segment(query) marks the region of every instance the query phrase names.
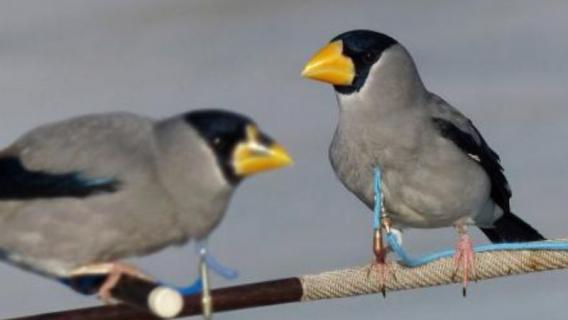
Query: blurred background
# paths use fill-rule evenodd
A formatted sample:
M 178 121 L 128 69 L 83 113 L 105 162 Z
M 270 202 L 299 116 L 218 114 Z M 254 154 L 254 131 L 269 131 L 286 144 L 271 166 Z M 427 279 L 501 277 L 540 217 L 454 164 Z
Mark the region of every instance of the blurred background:
M 0 144 L 7 145 L 24 132 L 40 124 L 86 113 L 125 110 L 159 118 L 202 107 L 222 107 L 249 114 L 292 152 L 296 166 L 247 180 L 236 193 L 225 220 L 210 240 L 212 251 L 220 260 L 241 270 L 241 277 L 234 283 L 213 278 L 215 287 L 298 275 L 363 264 L 370 260 L 370 212 L 336 180 L 327 159 L 327 150 L 338 116 L 332 87 L 301 79 L 299 73 L 306 59 L 320 46 L 338 33 L 356 28 L 368 28 L 391 34 L 406 46 L 414 56 L 426 85 L 472 118 L 492 146 L 499 152 L 513 189 L 512 209 L 549 237 L 568 237 L 565 200 L 568 183 L 568 109 L 568 44 L 567 1 L 467 1 L 441 0 L 429 2 L 297 0 L 280 1 L 238 0 L 149 1 L 143 0 L 41 0 L 31 1 L 14 0 L 0 2 Z M 472 283 L 466 299 L 462 298 L 459 285 L 391 294 L 385 300 L 379 295 L 306 304 L 287 305 L 221 314 L 216 319 L 439 319 L 444 318 L 565 319 L 566 273 L 558 272 Z M 56 283 L 0 263 L 0 317 L 11 317 L 99 304 L 95 298 L 80 296 Z M 185 285 L 195 278 L 197 261 L 192 244 L 132 262 L 164 281 Z M 406 231 L 405 244 L 415 255 L 452 246 L 456 237 L 452 230 Z M 477 230 L 473 235 L 479 244 L 486 241 Z

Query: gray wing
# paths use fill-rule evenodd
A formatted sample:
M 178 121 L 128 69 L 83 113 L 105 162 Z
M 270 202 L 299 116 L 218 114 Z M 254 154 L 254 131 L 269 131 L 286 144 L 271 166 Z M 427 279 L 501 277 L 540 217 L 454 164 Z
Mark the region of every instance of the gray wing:
M 171 227 L 174 221 L 170 206 L 156 182 L 155 171 L 153 124 L 151 120 L 128 114 L 105 114 L 77 118 L 40 127 L 28 133 L 0 154 L 0 251 L 8 261 L 47 275 L 62 277 L 76 267 L 96 261 L 107 261 L 154 251 L 172 242 L 179 234 Z M 92 193 L 105 195 L 91 197 Z
M 490 179 L 491 183 L 491 199 L 506 213 L 510 213 L 510 206 L 509 201 L 511 197 L 511 191 L 509 185 L 502 168 L 498 154 L 488 145 L 477 129 L 470 120 L 438 96 L 433 95 L 432 114 L 432 121 L 435 126 L 444 137 L 450 140 L 483 168 Z
M 26 134 L 0 155 L 0 199 L 26 199 L 64 196 L 85 197 L 95 193 L 116 191 L 119 187 L 122 179 L 137 168 L 150 166 L 153 162 L 153 140 L 151 120 L 127 113 L 106 114 L 85 116 L 40 127 Z

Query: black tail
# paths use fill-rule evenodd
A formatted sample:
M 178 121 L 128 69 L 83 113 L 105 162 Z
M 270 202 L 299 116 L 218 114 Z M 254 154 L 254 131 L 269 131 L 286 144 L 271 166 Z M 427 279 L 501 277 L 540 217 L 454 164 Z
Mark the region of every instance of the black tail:
M 492 243 L 528 242 L 535 241 L 546 240 L 540 233 L 527 223 L 517 216 L 512 213 L 506 213 L 494 223 L 494 228 L 480 228 L 483 233 L 487 236 Z

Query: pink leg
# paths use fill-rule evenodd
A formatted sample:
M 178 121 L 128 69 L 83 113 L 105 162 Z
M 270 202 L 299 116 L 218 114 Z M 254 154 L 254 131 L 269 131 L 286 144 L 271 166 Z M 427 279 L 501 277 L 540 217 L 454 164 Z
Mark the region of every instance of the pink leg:
M 98 293 L 98 297 L 104 302 L 108 304 L 112 302 L 112 295 L 111 291 L 118 283 L 123 275 L 127 275 L 138 278 L 146 280 L 150 280 L 150 278 L 146 275 L 134 267 L 130 265 L 123 263 L 117 262 L 113 263 L 110 271 L 105 281 L 99 289 Z
M 463 296 L 466 296 L 466 289 L 468 284 L 470 273 L 474 278 L 476 274 L 475 265 L 473 246 L 472 242 L 468 234 L 465 226 L 458 226 L 459 240 L 456 246 L 455 251 L 454 258 L 454 262 L 456 266 L 456 271 L 459 271 L 461 269 L 463 276 Z
M 386 284 L 387 278 L 391 271 L 390 266 L 386 261 L 388 250 L 384 245 L 381 232 L 378 230 L 376 230 L 374 235 L 373 242 L 373 251 L 375 256 L 372 262 L 370 268 L 369 266 L 368 277 L 372 269 L 378 273 L 378 279 L 381 290 L 383 297 L 386 297 Z
M 123 275 L 129 275 L 138 278 L 151 281 L 151 278 L 146 275 L 134 267 L 128 264 L 120 262 L 106 262 L 108 263 L 93 264 L 84 266 L 70 273 L 75 276 L 98 274 L 105 274 L 107 275 L 106 279 L 98 290 L 98 297 L 105 303 L 109 304 L 113 303 L 111 291 L 117 284 Z

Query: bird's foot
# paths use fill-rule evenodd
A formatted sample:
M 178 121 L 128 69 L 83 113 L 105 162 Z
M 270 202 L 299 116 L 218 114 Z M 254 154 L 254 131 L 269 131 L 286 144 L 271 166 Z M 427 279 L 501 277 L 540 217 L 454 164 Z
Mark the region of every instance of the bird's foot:
M 378 275 L 378 280 L 382 295 L 386 298 L 386 282 L 388 277 L 391 273 L 390 266 L 386 260 L 388 252 L 388 248 L 384 244 L 381 230 L 377 229 L 374 234 L 373 243 L 373 251 L 375 256 L 368 269 L 367 276 L 369 278 L 371 271 L 375 271 Z
M 456 275 L 459 270 L 463 271 L 462 272 L 463 282 L 463 288 L 462 293 L 465 298 L 467 291 L 467 287 L 470 275 L 475 279 L 476 278 L 475 261 L 475 256 L 472 241 L 468 234 L 464 232 L 460 232 L 460 238 L 456 246 L 455 251 L 454 257 L 453 257 L 456 268 Z
M 382 293 L 383 297 L 386 297 L 386 284 L 388 278 L 392 273 L 391 265 L 386 261 L 386 257 L 387 253 L 385 250 L 380 256 L 376 256 L 370 264 L 368 268 L 367 274 L 367 278 L 370 278 L 372 272 L 377 274 L 377 279 L 381 293 Z
M 106 304 L 113 304 L 114 302 L 111 292 L 112 290 L 117 284 L 123 275 L 127 275 L 145 280 L 152 281 L 152 278 L 148 276 L 133 266 L 122 262 L 109 262 L 107 263 L 93 264 L 81 267 L 71 272 L 72 277 L 97 274 L 105 274 L 106 278 L 105 280 L 98 290 L 97 296 Z

